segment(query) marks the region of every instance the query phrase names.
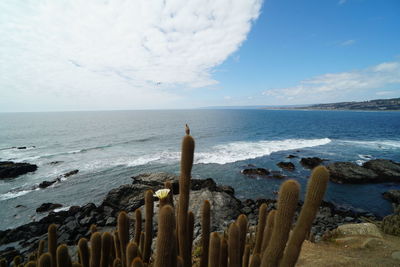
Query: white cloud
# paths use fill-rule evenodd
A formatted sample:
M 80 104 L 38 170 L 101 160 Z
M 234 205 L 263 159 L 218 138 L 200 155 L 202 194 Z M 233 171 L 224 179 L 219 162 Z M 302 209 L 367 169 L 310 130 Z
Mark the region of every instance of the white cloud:
M 373 89 L 381 89 L 389 85 L 400 84 L 400 62 L 394 62 L 386 62 L 364 69 L 338 73 L 329 73 L 314 77 L 313 78 L 301 81 L 297 86 L 285 88 L 267 90 L 263 92 L 263 95 L 273 97 L 284 100 L 297 100 L 301 99 L 306 102 L 311 103 L 318 100 L 328 100 L 336 97 L 343 96 L 347 94 L 361 92 Z
M 348 40 L 347 40 L 340 43 L 341 46 L 348 46 L 353 45 L 356 41 L 352 39 Z
M 158 104 L 166 104 L 179 98 L 178 88 L 192 88 L 203 87 L 218 83 L 211 76 L 212 70 L 238 49 L 250 30 L 252 21 L 258 17 L 262 1 L 258 0 L 236 1 L 222 0 L 207 1 L 203 0 L 179 0 L 169 1 L 147 0 L 107 0 L 103 1 L 91 0 L 58 1 L 48 0 L 38 1 L 34 0 L 24 1 L 5 0 L 0 2 L 0 95 L 11 97 L 37 93 L 38 95 L 57 98 L 69 97 L 84 103 L 84 98 L 91 98 L 101 105 L 117 98 L 138 107 L 153 107 Z

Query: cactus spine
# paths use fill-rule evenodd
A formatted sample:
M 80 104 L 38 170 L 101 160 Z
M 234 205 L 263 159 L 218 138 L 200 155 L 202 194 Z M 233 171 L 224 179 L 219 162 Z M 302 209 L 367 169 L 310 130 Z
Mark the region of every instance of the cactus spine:
M 98 232 L 96 232 L 91 235 L 90 243 L 91 247 L 90 256 L 90 267 L 98 267 L 100 266 L 101 252 L 101 244 L 102 238 L 100 233 Z
M 205 200 L 202 209 L 201 226 L 202 234 L 201 239 L 202 253 L 200 261 L 200 267 L 206 267 L 208 266 L 208 262 L 209 254 L 208 256 L 209 251 L 210 235 L 210 202 L 207 200 Z
M 240 252 L 240 230 L 237 224 L 238 223 L 232 223 L 229 228 L 228 247 L 229 267 L 240 267 L 241 263 Z
M 267 218 L 267 205 L 264 203 L 260 206 L 259 211 L 258 223 L 257 228 L 256 241 L 253 254 L 258 254 L 261 252 L 261 248 L 262 244 L 263 236 L 264 231 Z
M 154 206 L 153 191 L 148 189 L 145 193 L 145 236 L 144 243 L 143 262 L 148 263 L 150 259 L 151 252 L 151 248 L 153 232 L 153 220 Z
M 293 180 L 288 180 L 282 184 L 279 192 L 278 205 L 278 209 L 275 218 L 274 227 L 271 239 L 266 250 L 263 254 L 261 267 L 263 267 L 274 266 L 272 267 L 278 266 L 279 261 L 281 258 L 288 238 L 294 215 L 298 201 L 300 187 L 297 181 Z
M 141 211 L 139 208 L 135 210 L 135 231 L 134 242 L 139 245 L 140 243 L 140 237 L 142 229 L 142 216 Z
M 52 264 L 50 264 L 54 267 L 57 266 L 56 256 L 57 246 L 57 239 L 56 226 L 55 224 L 51 224 L 48 228 L 48 250 L 51 255 L 51 260 Z
M 100 264 L 101 267 L 108 267 L 110 262 L 111 247 L 113 246 L 112 240 L 112 236 L 110 233 L 106 232 L 105 231 L 102 235 L 102 239 L 101 248 L 102 250 Z
M 120 244 L 121 252 L 121 261 L 123 266 L 125 267 L 127 266 L 126 257 L 126 248 L 129 241 L 129 219 L 126 213 L 127 212 L 121 211 L 118 216 L 118 232 Z
M 174 233 L 175 225 L 175 217 L 173 208 L 169 205 L 166 205 L 161 208 L 158 219 L 159 220 L 158 225 L 158 232 L 156 248 L 157 255 L 155 261 L 155 267 L 171 267 L 173 247 L 173 244 L 171 247 L 171 241 L 173 242 Z
M 228 257 L 228 244 L 225 238 L 223 236 L 221 239 L 220 251 L 219 262 L 219 266 L 222 267 L 227 267 Z
M 241 262 L 240 260 L 240 265 L 242 265 L 242 260 L 246 243 L 246 237 L 247 233 L 248 221 L 246 215 L 242 214 L 237 218 L 237 224 L 239 228 L 239 250 L 240 254 L 239 255 Z
M 182 144 L 181 163 L 179 183 L 179 199 L 178 222 L 178 228 L 179 250 L 179 255 L 183 258 L 183 262 L 185 267 L 190 266 L 189 261 L 187 258 L 187 252 L 188 244 L 187 223 L 189 199 L 191 172 L 193 161 L 195 143 L 193 138 L 190 135 L 190 129 L 186 124 L 186 136 L 183 137 Z
M 52 258 L 50 253 L 45 253 L 41 255 L 38 262 L 38 266 L 41 267 L 50 267 L 52 263 Z
M 67 246 L 63 244 L 57 248 L 57 267 L 71 267 L 72 265 L 71 260 L 69 255 Z
M 276 210 L 271 210 L 273 211 L 270 211 L 267 217 L 267 220 L 263 235 L 262 245 L 261 249 L 261 253 L 264 253 L 268 245 L 272 235 L 274 225 Z
M 218 233 L 214 232 L 213 232 L 210 237 L 209 254 L 208 266 L 219 266 L 219 262 L 220 250 L 221 241 Z
M 83 267 L 89 267 L 89 252 L 87 240 L 85 238 L 81 238 L 78 243 L 79 254 L 80 262 L 82 266 Z
M 315 217 L 326 190 L 329 178 L 329 174 L 327 169 L 323 166 L 317 166 L 313 171 L 310 179 L 308 183 L 307 192 L 305 197 L 305 201 L 302 207 L 299 217 L 297 221 L 294 229 L 291 235 L 287 245 L 282 259 L 280 265 L 283 266 L 294 266 L 297 261 L 301 248 L 303 242 L 307 234 L 310 230 Z

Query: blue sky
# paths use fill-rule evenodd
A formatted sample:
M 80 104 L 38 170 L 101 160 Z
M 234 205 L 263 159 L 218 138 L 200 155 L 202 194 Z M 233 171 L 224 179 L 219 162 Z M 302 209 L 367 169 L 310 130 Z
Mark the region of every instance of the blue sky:
M 203 1 L 189 1 L 177 0 L 165 2 L 140 0 L 77 1 L 22 1 L 6 0 L 0 2 L 0 111 L 102 110 L 115 109 L 184 108 L 231 105 L 290 105 L 400 97 L 400 0 L 316 0 L 312 1 L 266 0 L 231 1 L 227 0 Z

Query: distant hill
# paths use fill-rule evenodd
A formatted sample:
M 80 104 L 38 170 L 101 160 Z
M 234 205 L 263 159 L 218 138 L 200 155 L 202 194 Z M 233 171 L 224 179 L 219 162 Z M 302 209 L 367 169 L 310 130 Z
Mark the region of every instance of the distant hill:
M 344 102 L 324 104 L 317 104 L 304 107 L 299 107 L 299 109 L 307 109 L 330 110 L 400 110 L 400 98 L 394 98 L 390 99 L 380 99 L 367 101 L 357 102 Z

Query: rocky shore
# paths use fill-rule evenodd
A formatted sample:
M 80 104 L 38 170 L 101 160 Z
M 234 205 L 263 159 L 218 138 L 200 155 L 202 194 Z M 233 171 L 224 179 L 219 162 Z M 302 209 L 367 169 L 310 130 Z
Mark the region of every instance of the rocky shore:
M 48 215 L 39 221 L 26 224 L 13 229 L 0 231 L 0 258 L 4 257 L 9 260 L 20 254 L 25 254 L 36 249 L 40 239 L 46 240 L 48 226 L 52 223 L 58 224 L 58 242 L 70 245 L 75 245 L 81 237 L 87 237 L 91 234 L 89 229 L 92 224 L 96 224 L 99 230 L 108 230 L 115 227 L 118 212 L 124 210 L 134 219 L 133 212 L 144 205 L 144 192 L 149 189 L 156 190 L 163 188 L 165 181 L 173 181 L 173 191 L 175 199 L 179 193 L 178 176 L 164 173 L 150 173 L 132 177 L 133 183 L 123 185 L 108 192 L 101 204 L 97 206 L 93 202 L 80 207 L 78 206 L 69 207 L 69 209 L 56 212 L 50 211 Z M 194 234 L 196 239 L 200 233 L 200 211 L 204 200 L 210 200 L 212 212 L 212 231 L 221 231 L 241 213 L 246 214 L 251 225 L 255 225 L 258 218 L 258 208 L 263 203 L 268 203 L 268 209 L 276 209 L 276 200 L 270 199 L 260 199 L 254 200 L 250 199 L 242 201 L 236 198 L 232 187 L 217 185 L 213 179 L 192 179 L 189 211 L 193 211 L 195 215 L 195 227 Z M 340 209 L 331 203 L 323 202 L 320 208 L 311 231 L 313 238 L 318 241 L 327 231 L 334 229 L 343 224 L 354 222 L 361 222 L 362 216 L 372 220 L 376 219 L 373 214 L 363 213 Z M 57 205 L 57 203 L 46 203 L 46 207 Z M 156 204 L 155 209 L 155 218 L 158 213 L 158 208 Z M 298 212 L 302 204 L 298 204 Z M 157 224 L 157 217 L 153 223 Z

